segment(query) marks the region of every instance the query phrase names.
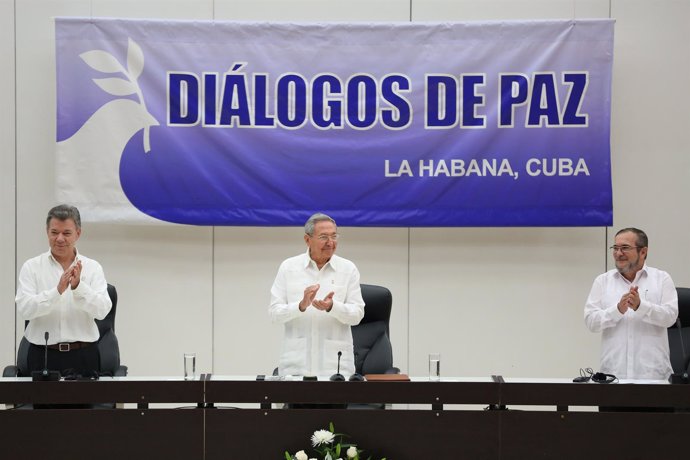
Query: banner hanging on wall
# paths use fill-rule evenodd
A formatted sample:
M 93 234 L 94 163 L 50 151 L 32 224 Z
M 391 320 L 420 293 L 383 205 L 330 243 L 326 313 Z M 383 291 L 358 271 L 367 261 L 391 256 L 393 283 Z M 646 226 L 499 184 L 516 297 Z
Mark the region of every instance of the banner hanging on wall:
M 57 105 L 56 187 L 58 200 L 75 204 L 88 221 L 133 222 L 163 221 L 197 225 L 301 226 L 311 213 L 323 210 L 344 226 L 607 226 L 612 224 L 610 121 L 613 20 L 590 20 L 450 23 L 335 23 L 313 24 L 70 18 L 56 18 Z

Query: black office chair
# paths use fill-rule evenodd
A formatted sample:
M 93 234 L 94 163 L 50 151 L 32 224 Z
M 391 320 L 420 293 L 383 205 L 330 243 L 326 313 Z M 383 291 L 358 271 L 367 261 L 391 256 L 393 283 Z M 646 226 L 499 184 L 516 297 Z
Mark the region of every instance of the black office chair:
M 98 327 L 100 336 L 97 345 L 100 356 L 100 366 L 99 373 L 102 375 L 123 376 L 127 376 L 127 366 L 120 364 L 119 344 L 115 332 L 115 319 L 117 303 L 118 298 L 116 289 L 113 285 L 108 284 L 108 293 L 112 303 L 112 308 L 106 317 L 102 320 L 95 320 Z M 28 340 L 23 336 L 17 352 L 17 365 L 6 366 L 3 371 L 3 377 L 18 377 L 29 376 L 27 361 L 29 344 Z M 28 320 L 24 325 L 28 324 Z
M 675 324 L 668 328 L 668 335 L 671 365 L 675 374 L 686 372 L 684 368 L 686 357 L 690 355 L 690 288 L 677 287 L 678 301 L 678 318 Z
M 361 284 L 362 297 L 365 303 L 365 314 L 360 323 L 352 328 L 354 347 L 356 371 L 361 374 L 397 374 L 401 371 L 393 365 L 393 356 L 390 335 L 389 324 L 392 307 L 392 294 L 387 288 L 375 285 Z

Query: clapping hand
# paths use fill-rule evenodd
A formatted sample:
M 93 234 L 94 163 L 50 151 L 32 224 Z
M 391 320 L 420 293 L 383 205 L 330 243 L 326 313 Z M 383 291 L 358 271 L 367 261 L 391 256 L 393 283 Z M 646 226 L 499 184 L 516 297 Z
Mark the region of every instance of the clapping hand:
M 299 306 L 300 311 L 304 312 L 309 305 L 323 311 L 330 311 L 333 305 L 333 300 L 334 292 L 331 292 L 321 300 L 316 299 L 316 295 L 320 287 L 319 283 L 307 287 L 304 291 L 303 299 L 300 301 Z
M 75 264 L 71 265 L 66 269 L 64 271 L 59 280 L 57 288 L 59 293 L 62 294 L 66 290 L 68 286 L 72 289 L 76 289 L 79 284 L 81 275 L 82 267 L 81 261 L 77 260 Z
M 624 294 L 618 304 L 618 309 L 621 313 L 625 313 L 628 309 L 637 310 L 640 304 L 640 299 L 638 290 L 638 286 L 631 286 L 630 291 Z

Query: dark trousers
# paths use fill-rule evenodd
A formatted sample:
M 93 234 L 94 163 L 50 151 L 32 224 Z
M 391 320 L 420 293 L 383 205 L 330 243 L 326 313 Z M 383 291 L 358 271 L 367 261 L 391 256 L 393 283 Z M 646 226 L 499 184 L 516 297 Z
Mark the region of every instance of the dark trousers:
M 100 368 L 100 360 L 97 346 L 95 343 L 89 346 L 65 352 L 49 348 L 47 352 L 47 366 L 49 370 L 56 370 L 60 372 L 62 377 L 71 376 L 75 376 L 89 377 L 97 375 Z M 27 363 L 29 372 L 43 370 L 45 365 L 45 347 L 33 344 L 30 344 L 27 359 Z
M 90 378 L 98 375 L 100 367 L 100 359 L 97 346 L 95 343 L 89 346 L 65 352 L 49 348 L 47 351 L 47 366 L 49 370 L 55 370 L 59 371 L 62 377 L 70 379 Z M 45 346 L 39 346 L 34 344 L 30 344 L 27 357 L 27 364 L 29 372 L 36 371 L 42 371 L 45 366 Z M 33 404 L 33 409 L 76 409 L 91 408 L 95 406 L 89 404 Z

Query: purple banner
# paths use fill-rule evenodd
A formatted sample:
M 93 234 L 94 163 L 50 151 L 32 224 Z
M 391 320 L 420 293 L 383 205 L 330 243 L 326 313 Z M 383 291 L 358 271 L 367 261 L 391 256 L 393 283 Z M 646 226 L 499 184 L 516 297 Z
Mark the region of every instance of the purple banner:
M 56 20 L 57 74 L 57 198 L 81 207 L 85 220 L 133 222 L 162 221 L 199 225 L 301 225 L 315 210 L 328 213 L 344 226 L 611 226 L 610 116 L 613 20 L 593 20 L 448 23 L 334 23 L 314 24 L 64 18 Z

